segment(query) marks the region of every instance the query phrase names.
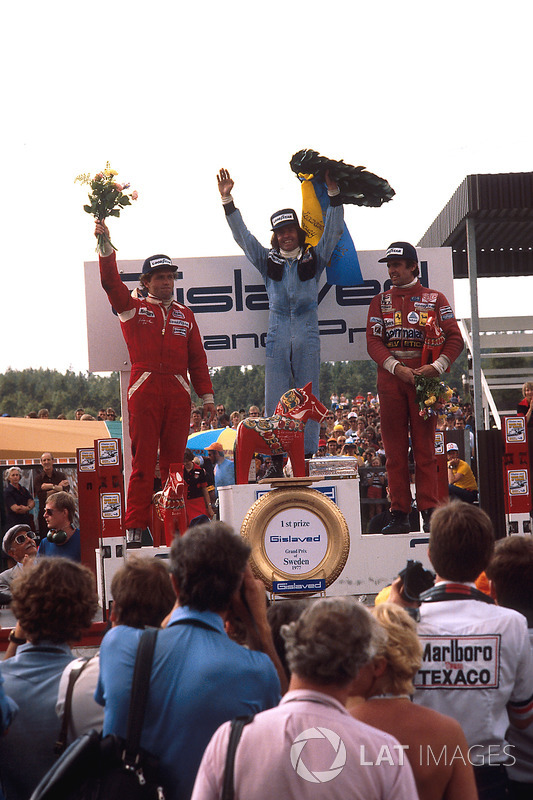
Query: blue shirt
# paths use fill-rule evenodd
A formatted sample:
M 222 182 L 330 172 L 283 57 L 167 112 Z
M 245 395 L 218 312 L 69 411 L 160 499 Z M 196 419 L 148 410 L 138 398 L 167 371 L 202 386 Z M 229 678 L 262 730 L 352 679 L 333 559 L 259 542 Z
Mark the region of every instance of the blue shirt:
M 4 692 L 3 684 L 4 680 L 0 671 L 0 735 L 8 729 L 15 717 L 18 711 L 18 705 L 8 696 Z
M 76 529 L 72 536 L 64 544 L 60 545 L 50 542 L 45 537 L 41 541 L 38 550 L 38 556 L 57 557 L 65 557 L 77 562 L 81 562 L 81 553 L 80 530 Z
M 188 800 L 203 753 L 215 730 L 224 722 L 238 715 L 254 713 L 278 705 L 280 693 L 279 680 L 272 663 L 265 654 L 248 650 L 230 639 L 225 633 L 222 618 L 217 613 L 196 611 L 186 607 L 180 607 L 173 612 L 168 627 L 159 632 L 155 651 L 141 746 L 160 759 L 161 775 L 166 788 L 166 800 Z M 142 631 L 128 626 L 116 626 L 105 635 L 100 652 L 100 674 L 95 696 L 96 701 L 105 706 L 103 734 L 114 733 L 125 737 L 133 672 L 137 648 Z M 180 619 L 196 619 L 210 626 L 206 629 L 189 624 L 175 624 Z
M 27 800 L 43 776 L 56 760 L 53 748 L 60 730 L 60 722 L 55 712 L 60 678 L 65 667 L 74 658 L 67 644 L 57 644 L 44 641 L 37 645 L 27 644 L 19 646 L 16 655 L 12 658 L 2 662 L 2 672 L 6 692 L 18 705 L 19 711 L 7 734 L 0 738 L 0 775 L 6 800 Z
M 235 481 L 234 462 L 225 458 L 222 462 L 215 465 L 214 473 L 215 477 L 215 486 L 217 490 L 221 486 L 235 485 Z

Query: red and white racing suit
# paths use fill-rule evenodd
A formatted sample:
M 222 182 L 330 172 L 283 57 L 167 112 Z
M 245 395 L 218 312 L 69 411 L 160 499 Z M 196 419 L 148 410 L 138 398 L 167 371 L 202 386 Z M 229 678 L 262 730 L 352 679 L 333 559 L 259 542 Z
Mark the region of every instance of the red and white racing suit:
M 463 348 L 462 337 L 452 309 L 443 293 L 424 288 L 418 280 L 408 286 L 394 287 L 374 297 L 370 304 L 367 325 L 367 347 L 369 355 L 378 365 L 377 385 L 380 404 L 381 431 L 386 455 L 386 463 L 391 499 L 391 509 L 409 513 L 411 506 L 411 495 L 408 463 L 409 429 L 416 468 L 415 477 L 417 506 L 420 511 L 434 507 L 438 504 L 436 459 L 434 441 L 436 417 L 432 416 L 425 420 L 420 417 L 414 386 L 403 382 L 388 370 L 394 367 L 394 360 L 413 369 L 421 366 L 421 357 L 425 339 L 425 327 L 429 317 L 433 316 L 445 335 L 445 341 L 440 354 L 440 365 L 449 366 L 459 355 Z
M 213 391 L 201 336 L 192 311 L 175 301 L 165 306 L 156 298 L 136 299 L 119 277 L 114 252 L 108 256 L 99 258 L 101 282 L 111 304 L 118 314 L 131 363 L 131 376 L 128 392 L 129 426 L 132 450 L 132 471 L 128 487 L 126 528 L 145 528 L 149 523 L 153 484 L 159 445 L 159 460 L 162 484 L 166 483 L 170 464 L 182 462 L 189 431 L 191 401 L 188 374 L 198 396 L 212 395 Z

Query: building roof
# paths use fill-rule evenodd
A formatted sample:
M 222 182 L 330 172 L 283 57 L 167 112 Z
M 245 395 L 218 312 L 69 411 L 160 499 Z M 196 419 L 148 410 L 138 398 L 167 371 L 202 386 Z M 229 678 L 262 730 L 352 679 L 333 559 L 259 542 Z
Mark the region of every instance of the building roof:
M 426 247 L 451 246 L 453 251 L 453 269 L 455 278 L 466 278 L 468 274 L 466 247 L 466 218 L 473 218 L 475 226 L 478 277 L 516 276 L 533 274 L 533 172 L 468 175 L 419 241 L 417 246 Z

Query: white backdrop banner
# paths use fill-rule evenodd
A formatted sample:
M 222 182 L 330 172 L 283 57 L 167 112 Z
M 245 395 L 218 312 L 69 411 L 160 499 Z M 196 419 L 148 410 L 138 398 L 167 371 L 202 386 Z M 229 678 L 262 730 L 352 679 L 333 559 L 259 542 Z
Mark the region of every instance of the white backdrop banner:
M 176 283 L 176 299 L 190 308 L 195 314 L 211 367 L 263 364 L 265 359 L 265 344 L 268 319 L 268 298 L 260 275 L 244 256 L 225 256 L 200 258 L 172 259 L 179 267 Z M 323 276 L 319 290 L 319 319 L 322 361 L 363 360 L 368 358 L 365 333 L 369 302 L 374 296 L 390 286 L 386 265 L 377 263 L 385 251 L 358 251 L 364 283 L 353 287 L 328 286 Z M 131 367 L 118 321 L 100 284 L 98 262 L 85 262 L 85 276 L 89 361 L 89 371 L 127 371 Z M 452 248 L 419 248 L 419 255 L 422 284 L 444 293 L 453 307 Z M 118 261 L 122 279 L 132 290 L 137 286 L 143 260 Z

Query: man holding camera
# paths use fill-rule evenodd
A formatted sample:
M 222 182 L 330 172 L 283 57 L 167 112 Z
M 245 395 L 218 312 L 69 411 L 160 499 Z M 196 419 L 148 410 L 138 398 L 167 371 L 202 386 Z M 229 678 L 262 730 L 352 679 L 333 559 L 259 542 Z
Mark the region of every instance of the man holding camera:
M 450 442 L 447 447 L 448 492 L 451 498 L 474 504 L 478 497 L 478 489 L 476 480 L 471 468 L 466 462 L 459 458 L 459 449 L 456 443 Z
M 475 580 L 490 564 L 495 545 L 492 523 L 487 514 L 473 504 L 453 502 L 437 509 L 432 517 L 428 554 L 437 575 L 434 586 L 420 595 L 418 632 L 423 652 L 423 662 L 414 680 L 415 689 L 414 702 L 455 718 L 462 726 L 469 745 L 469 759 L 474 768 L 479 797 L 483 800 L 506 800 L 507 779 L 505 764 L 514 764 L 513 751 L 508 742 L 508 727 L 523 730 L 533 725 L 533 660 L 526 618 L 515 610 L 496 605 L 493 599 L 476 588 Z M 393 583 L 390 600 L 404 606 L 419 604 L 407 602 L 401 578 Z

